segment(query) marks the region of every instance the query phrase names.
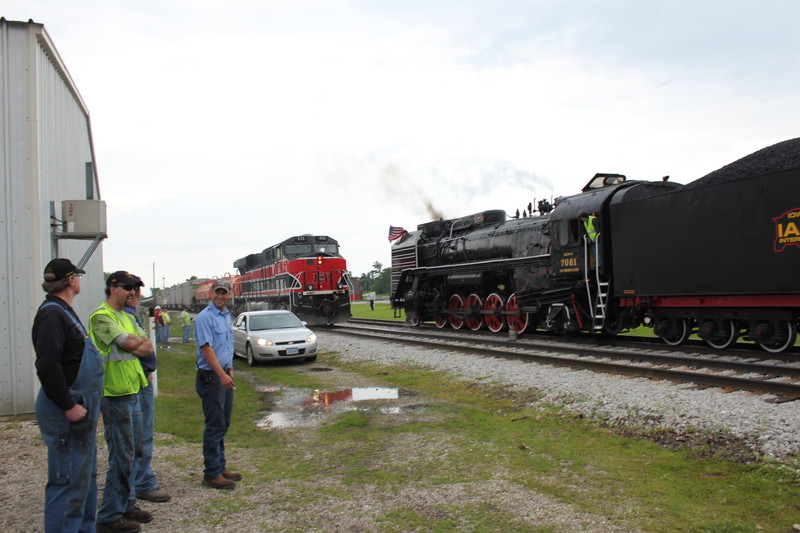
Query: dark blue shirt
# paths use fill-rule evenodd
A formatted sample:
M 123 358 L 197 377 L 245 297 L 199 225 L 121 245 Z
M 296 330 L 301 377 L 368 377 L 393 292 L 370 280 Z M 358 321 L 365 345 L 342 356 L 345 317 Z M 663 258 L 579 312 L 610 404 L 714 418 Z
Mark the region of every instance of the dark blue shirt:
M 149 374 L 155 371 L 157 367 L 157 362 L 155 353 L 140 357 L 139 360 L 146 374 Z M 147 331 L 141 323 L 135 309 L 132 307 L 127 306 L 122 309 L 132 316 L 139 329 Z

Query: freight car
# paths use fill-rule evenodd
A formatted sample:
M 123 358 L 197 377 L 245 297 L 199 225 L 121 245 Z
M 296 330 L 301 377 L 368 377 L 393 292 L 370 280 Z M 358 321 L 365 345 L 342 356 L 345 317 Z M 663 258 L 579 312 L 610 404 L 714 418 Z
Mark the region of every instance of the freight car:
M 234 285 L 234 306 L 237 313 L 246 310 L 271 309 L 289 309 L 310 325 L 329 324 L 345 321 L 350 318 L 350 296 L 352 288 L 347 270 L 346 261 L 340 254 L 338 241 L 328 236 L 320 235 L 299 235 L 285 240 L 258 253 L 248 255 L 235 261 L 234 266 L 238 272 Z
M 671 345 L 681 343 L 694 331 L 712 347 L 725 348 L 742 336 L 771 352 L 781 352 L 795 343 L 800 312 L 800 186 L 800 138 L 762 150 L 686 186 L 666 181 L 634 181 L 617 174 L 597 174 L 577 195 L 558 198 L 552 211 L 544 204 L 535 216 L 508 218 L 504 211 L 487 211 L 466 217 L 425 223 L 395 242 L 392 248 L 392 268 L 398 274 L 393 283 L 393 305 L 404 309 L 409 322 L 434 321 L 438 327 L 524 331 L 538 328 L 556 332 L 601 331 L 611 335 L 642 324 L 654 327 L 654 332 Z M 594 221 L 594 228 L 587 228 L 587 218 Z
M 211 290 L 212 285 L 217 278 L 212 278 L 203 281 L 197 285 L 194 295 L 194 300 L 195 304 L 192 308 L 195 312 L 199 312 L 209 304 L 212 295 Z M 240 287 L 238 283 L 239 276 L 233 276 L 226 274 L 223 278 L 230 282 L 232 289 L 232 298 L 229 305 L 232 305 L 236 314 L 242 311 L 236 304 L 236 300 L 240 293 Z
M 198 288 L 209 281 L 206 277 L 180 283 L 157 292 L 154 297 L 154 305 L 159 305 L 162 307 L 174 310 L 179 310 L 186 307 L 196 312 L 200 311 L 204 305 L 196 301 L 196 293 Z

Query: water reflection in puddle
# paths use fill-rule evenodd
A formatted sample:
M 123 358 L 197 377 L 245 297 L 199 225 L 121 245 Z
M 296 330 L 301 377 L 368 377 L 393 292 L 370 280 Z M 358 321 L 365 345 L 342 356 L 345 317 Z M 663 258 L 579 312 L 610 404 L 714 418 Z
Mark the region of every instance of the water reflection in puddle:
M 265 416 L 256 422 L 258 427 L 264 429 L 287 427 L 301 427 L 317 425 L 329 415 L 335 413 L 374 406 L 384 413 L 397 414 L 409 408 L 417 409 L 423 406 L 396 405 L 389 402 L 416 396 L 415 392 L 404 389 L 375 387 L 341 389 L 330 392 L 316 391 L 312 394 L 296 390 L 282 390 L 266 387 L 258 392 L 263 392 L 266 410 L 261 413 Z M 378 400 L 380 405 L 374 405 L 359 403 Z

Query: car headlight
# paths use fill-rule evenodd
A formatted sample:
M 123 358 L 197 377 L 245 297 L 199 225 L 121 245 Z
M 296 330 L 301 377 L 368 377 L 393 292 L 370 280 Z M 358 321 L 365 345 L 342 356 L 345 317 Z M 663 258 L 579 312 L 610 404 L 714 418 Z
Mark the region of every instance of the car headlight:
M 256 342 L 257 345 L 262 346 L 272 346 L 274 343 L 272 341 L 265 339 L 259 338 Z
M 311 343 L 315 342 L 317 338 L 316 334 L 312 333 L 307 337 L 306 342 L 307 343 Z

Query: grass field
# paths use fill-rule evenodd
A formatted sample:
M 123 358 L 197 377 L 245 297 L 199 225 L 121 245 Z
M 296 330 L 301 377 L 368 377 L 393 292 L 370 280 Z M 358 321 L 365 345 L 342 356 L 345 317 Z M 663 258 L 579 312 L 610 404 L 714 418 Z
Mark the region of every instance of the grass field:
M 265 432 L 255 426 L 263 407 L 252 381 L 273 389 L 334 390 L 348 383 L 326 383 L 323 373 L 308 372 L 305 365 L 262 366 L 250 369 L 240 360 L 236 360 L 237 373 L 250 372 L 254 380 L 238 379 L 233 422 L 226 443 L 227 450 L 246 449 L 267 460 L 236 465 L 247 472 L 248 486 L 292 486 L 291 491 L 281 496 L 280 507 L 296 514 L 296 532 L 314 528 L 315 500 L 357 500 L 366 492 L 385 491 L 387 500 L 400 487 L 451 487 L 502 481 L 524 490 L 540 492 L 610 521 L 646 531 L 703 532 L 787 531 L 800 520 L 800 480 L 793 472 L 762 463 L 730 461 L 716 455 L 713 446 L 670 450 L 641 438 L 623 437 L 599 425 L 568 414 L 556 406 L 529 408 L 536 393 L 511 390 L 491 383 L 466 384 L 447 375 L 411 366 L 381 366 L 345 363 L 334 353 L 321 353 L 316 366 L 337 368 L 369 378 L 374 382 L 414 391 L 425 399 L 426 411 L 402 422 L 377 410 L 366 409 L 333 415 L 322 426 Z M 194 443 L 202 441 L 202 417 L 194 386 L 194 346 L 174 344 L 168 354 L 159 357 L 159 396 L 157 400 L 157 431 Z M 532 531 L 509 511 L 489 504 L 467 505 L 441 505 L 435 515 L 421 514 L 412 505 L 397 504 L 379 512 L 380 531 Z M 251 508 L 246 486 L 225 497 L 229 508 Z M 170 461 L 186 463 L 186 457 L 169 457 Z M 327 486 L 337 486 L 336 491 L 319 492 Z

